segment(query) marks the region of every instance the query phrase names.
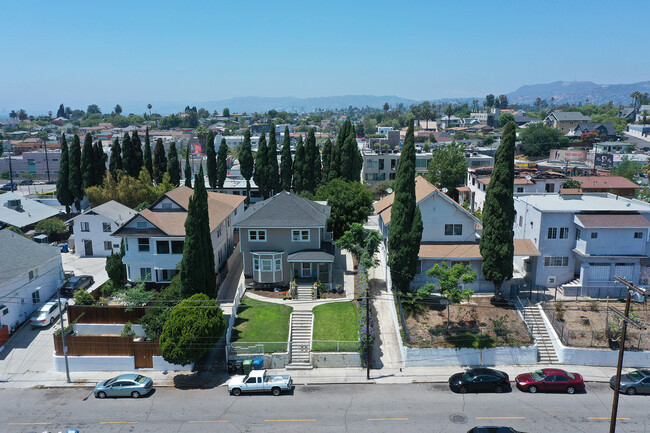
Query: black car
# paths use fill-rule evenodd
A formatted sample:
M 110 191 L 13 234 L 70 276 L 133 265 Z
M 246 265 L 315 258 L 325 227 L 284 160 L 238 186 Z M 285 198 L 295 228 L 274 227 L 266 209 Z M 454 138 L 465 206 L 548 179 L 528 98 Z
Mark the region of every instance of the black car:
M 75 291 L 82 290 L 87 288 L 94 284 L 94 280 L 92 276 L 86 275 L 80 276 L 74 276 L 68 279 L 62 287 L 61 290 L 61 294 L 65 296 L 72 296 Z
M 466 433 L 525 433 L 514 429 L 510 427 L 498 426 L 482 426 L 478 427 L 475 427 Z
M 449 379 L 449 385 L 451 390 L 458 393 L 477 392 L 493 392 L 500 393 L 511 389 L 509 378 L 505 372 L 488 368 L 476 368 L 469 369 L 463 373 L 459 373 L 452 375 Z
M 58 182 L 55 180 L 48 180 L 50 181 L 46 181 L 45 184 L 50 185 L 55 184 Z
M 1 190 L 6 191 L 10 191 L 17 190 L 18 186 L 16 182 L 13 182 L 13 185 L 12 184 L 11 182 L 8 182 L 0 188 Z M 11 187 L 13 186 L 13 188 Z
M 19 185 L 31 185 L 33 184 L 33 180 L 29 179 L 27 179 L 20 181 Z

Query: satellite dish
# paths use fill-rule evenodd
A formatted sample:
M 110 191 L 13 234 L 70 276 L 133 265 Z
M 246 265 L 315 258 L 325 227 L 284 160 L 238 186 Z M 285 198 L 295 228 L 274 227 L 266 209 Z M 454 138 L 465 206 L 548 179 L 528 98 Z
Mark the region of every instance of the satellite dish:
M 524 179 L 530 180 L 533 178 L 529 175 L 528 175 L 524 177 L 526 178 Z
M 442 187 L 442 192 L 446 194 L 448 192 L 448 188 L 444 187 L 443 189 Z

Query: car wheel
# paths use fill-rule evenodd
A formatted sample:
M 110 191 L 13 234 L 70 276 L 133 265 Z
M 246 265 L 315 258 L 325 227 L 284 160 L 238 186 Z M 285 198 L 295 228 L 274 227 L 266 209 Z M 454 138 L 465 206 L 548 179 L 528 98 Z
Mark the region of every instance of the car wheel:
M 504 391 L 504 387 L 500 385 L 496 385 L 498 386 L 495 386 L 494 391 L 496 393 L 503 393 Z
M 232 395 L 236 396 L 240 396 L 241 394 L 241 390 L 238 388 L 234 388 L 231 392 Z
M 106 396 L 107 396 L 105 392 L 101 391 L 96 394 L 96 397 L 102 399 L 106 398 Z
M 54 320 L 53 316 L 50 320 L 50 324 L 51 326 L 54 322 Z
M 632 387 L 631 387 L 627 389 L 626 392 L 627 395 L 635 395 L 636 393 L 636 389 Z
M 277 387 L 273 387 L 275 388 L 272 388 L 272 392 L 274 396 L 279 396 L 281 393 L 281 389 Z
M 135 399 L 139 398 L 140 397 L 140 393 L 138 391 L 134 391 L 131 393 L 131 397 Z
M 458 388 L 458 392 L 462 394 L 468 393 L 466 392 L 468 391 L 467 387 L 463 386 L 461 386 Z
M 573 387 L 568 387 L 566 391 L 567 391 L 568 394 L 574 394 L 575 392 L 575 388 Z
M 538 389 L 536 386 L 530 386 L 528 389 L 529 392 L 532 393 L 536 393 Z

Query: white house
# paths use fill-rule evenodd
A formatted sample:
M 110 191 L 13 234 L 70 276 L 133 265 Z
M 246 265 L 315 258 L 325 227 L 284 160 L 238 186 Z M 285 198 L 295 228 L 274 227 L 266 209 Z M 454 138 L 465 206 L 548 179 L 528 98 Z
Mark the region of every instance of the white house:
M 148 281 L 160 283 L 167 283 L 178 273 L 177 266 L 182 258 L 185 236 L 185 223 L 189 201 L 193 193 L 192 188 L 181 186 L 165 194 L 148 208 L 138 213 L 112 234 L 125 240 L 125 254 L 123 261 L 127 268 L 127 278 L 131 281 Z M 234 247 L 234 219 L 243 214 L 245 196 L 208 192 L 208 206 L 211 237 L 215 260 L 215 274 L 228 258 Z
M 527 276 L 539 286 L 554 287 L 563 286 L 564 294 L 578 294 L 586 296 L 619 296 L 620 285 L 614 282 L 613 276 L 620 276 L 636 284 L 646 282 L 650 276 L 650 204 L 638 200 L 625 198 L 607 193 L 582 193 L 578 190 L 563 190 L 558 194 L 540 194 L 520 195 L 515 197 L 516 220 L 514 226 L 515 239 L 531 239 L 541 253 L 540 257 L 516 258 L 518 266 L 526 270 Z
M 87 210 L 83 213 L 67 221 L 73 224 L 75 254 L 81 257 L 92 256 L 109 256 L 114 252 L 118 252 L 120 248 L 120 238 L 113 236 L 113 232 L 137 213 L 137 212 L 113 200 L 101 205 Z
M 38 201 L 27 198 L 17 193 L 9 192 L 4 194 L 0 195 L 0 227 L 9 226 L 14 226 L 26 230 L 33 227 L 40 221 L 55 216 L 59 214 L 59 210 L 42 203 Z
M 63 284 L 64 278 L 61 255 L 58 247 L 45 244 L 39 244 L 8 229 L 0 230 L 0 287 L 0 329 L 6 326 L 11 330 L 28 319 L 31 313 L 55 295 L 58 287 Z

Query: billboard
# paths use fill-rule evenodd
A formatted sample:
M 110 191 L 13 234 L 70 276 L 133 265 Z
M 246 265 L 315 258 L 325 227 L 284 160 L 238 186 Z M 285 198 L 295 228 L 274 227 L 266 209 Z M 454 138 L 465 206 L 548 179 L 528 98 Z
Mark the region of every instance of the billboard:
M 612 154 L 604 153 L 597 153 L 595 156 L 594 165 L 603 168 L 607 169 L 612 168 L 613 164 L 613 156 Z
M 549 160 L 554 161 L 586 161 L 588 150 L 579 150 L 557 149 L 552 149 L 549 156 Z

